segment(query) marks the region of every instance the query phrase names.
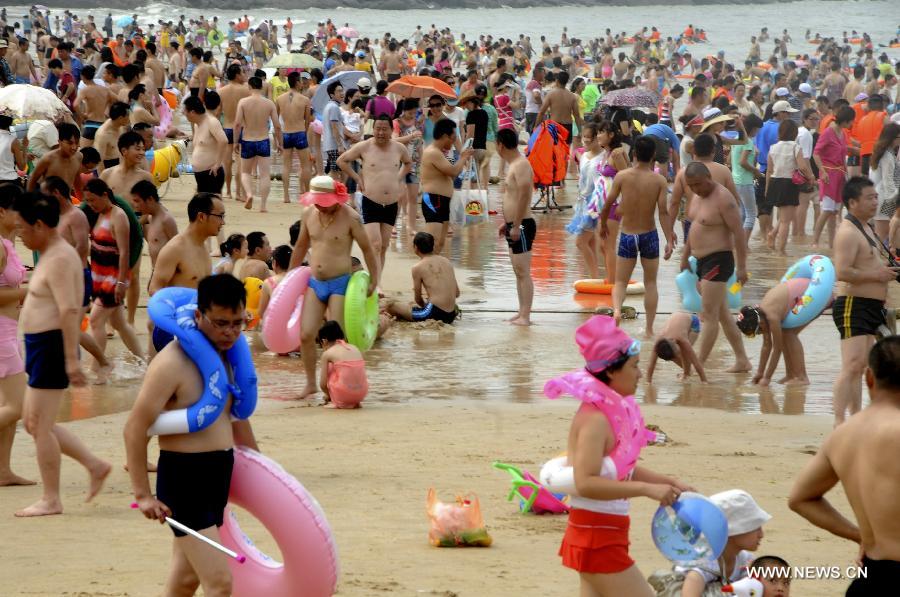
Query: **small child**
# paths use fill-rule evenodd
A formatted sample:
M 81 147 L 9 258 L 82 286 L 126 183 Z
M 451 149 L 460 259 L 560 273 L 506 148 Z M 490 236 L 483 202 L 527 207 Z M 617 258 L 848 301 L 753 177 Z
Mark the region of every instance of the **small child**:
M 690 374 L 692 365 L 696 370 L 702 382 L 707 382 L 704 369 L 693 349 L 693 344 L 699 335 L 701 323 L 698 314 L 683 312 L 675 312 L 670 315 L 655 344 L 651 355 L 647 373 L 647 382 L 652 383 L 653 374 L 655 370 L 657 359 L 673 362 L 683 369 L 683 378 L 687 378 Z
M 289 265 L 292 254 L 292 248 L 288 245 L 280 245 L 273 250 L 272 255 L 272 263 L 275 274 L 265 280 L 262 287 L 258 310 L 260 319 L 262 320 L 274 290 L 284 277 L 289 269 Z
M 756 558 L 750 566 L 753 576 L 762 583 L 764 591 L 763 592 L 764 597 L 790 597 L 791 575 L 791 567 L 785 560 L 777 556 L 768 555 Z M 764 569 L 767 572 L 761 574 Z
M 359 408 L 368 391 L 368 384 L 363 357 L 358 348 L 346 342 L 343 331 L 336 321 L 331 320 L 324 323 L 318 333 L 317 342 L 323 349 L 320 365 L 320 387 L 324 393 L 327 408 L 341 408 L 346 409 Z

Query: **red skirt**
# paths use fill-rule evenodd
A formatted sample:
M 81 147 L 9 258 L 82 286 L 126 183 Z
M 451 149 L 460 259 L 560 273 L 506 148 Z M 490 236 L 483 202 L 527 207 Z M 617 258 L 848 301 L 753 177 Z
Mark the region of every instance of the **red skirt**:
M 559 552 L 564 566 L 585 573 L 598 573 L 609 574 L 622 572 L 635 564 L 628 554 L 630 517 L 607 514 L 578 509 L 572 509 L 569 514 L 568 525 Z

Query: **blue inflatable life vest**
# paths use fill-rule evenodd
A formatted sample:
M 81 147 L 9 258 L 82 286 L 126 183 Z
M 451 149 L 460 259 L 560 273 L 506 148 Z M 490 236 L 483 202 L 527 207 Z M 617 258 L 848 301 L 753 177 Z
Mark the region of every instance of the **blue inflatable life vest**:
M 689 259 L 689 269 L 682 270 L 675 278 L 676 285 L 682 296 L 682 305 L 685 310 L 692 313 L 700 313 L 702 309 L 702 301 L 698 289 L 699 278 L 697 274 L 697 260 L 692 255 Z M 729 308 L 734 309 L 741 308 L 741 286 L 737 284 L 736 273 L 734 271 L 726 283 L 727 291 L 727 297 Z
M 228 393 L 232 395 L 231 415 L 237 419 L 248 419 L 255 409 L 257 398 L 257 377 L 249 347 L 242 333 L 226 355 L 234 376 L 234 384 L 229 383 L 228 372 L 218 352 L 209 340 L 196 326 L 194 315 L 197 308 L 197 290 L 183 287 L 169 287 L 156 292 L 148 302 L 148 313 L 155 326 L 177 338 L 182 349 L 196 365 L 202 377 L 204 388 L 199 400 L 187 408 L 162 412 L 148 431 L 148 435 L 161 435 L 198 432 L 209 426 L 221 415 Z

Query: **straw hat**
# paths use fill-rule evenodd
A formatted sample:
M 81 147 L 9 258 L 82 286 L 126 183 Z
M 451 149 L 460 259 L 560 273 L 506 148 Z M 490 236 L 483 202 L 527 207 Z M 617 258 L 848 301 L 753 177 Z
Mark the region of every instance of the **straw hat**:
M 701 129 L 701 132 L 705 131 L 706 129 L 715 124 L 732 121 L 732 117 L 724 115 L 722 113 L 718 108 L 711 108 L 703 111 L 703 116 L 704 122 Z
M 310 180 L 310 191 L 301 195 L 300 200 L 302 204 L 307 206 L 316 205 L 322 207 L 330 207 L 334 205 L 345 203 L 349 198 L 345 185 L 336 181 L 329 176 L 316 176 Z

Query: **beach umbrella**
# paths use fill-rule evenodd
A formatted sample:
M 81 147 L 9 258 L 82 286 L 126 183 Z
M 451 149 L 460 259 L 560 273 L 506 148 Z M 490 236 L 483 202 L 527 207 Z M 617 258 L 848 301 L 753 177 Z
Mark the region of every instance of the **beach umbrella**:
M 133 23 L 133 18 L 130 16 L 123 16 L 116 20 L 116 25 L 123 28 L 129 26 Z
M 344 71 L 326 79 L 318 86 L 312 100 L 312 106 L 314 110 L 318 115 L 322 115 L 329 100 L 327 89 L 333 82 L 338 81 L 340 82 L 345 91 L 358 88 L 357 82 L 362 78 L 366 78 L 371 77 L 371 74 L 363 71 Z
M 387 93 L 393 93 L 405 98 L 427 98 L 436 94 L 452 100 L 457 97 L 455 91 L 448 85 L 442 81 L 432 77 L 413 75 L 408 75 L 400 78 L 391 83 L 387 89 Z
M 359 34 L 357 30 L 349 26 L 345 26 L 340 28 L 336 30 L 337 35 L 348 38 L 358 38 Z
M 294 53 L 277 54 L 269 60 L 264 66 L 268 68 L 301 68 L 305 69 L 320 68 L 324 65 L 321 61 L 308 54 Z
M 610 91 L 600 101 L 601 104 L 618 107 L 639 108 L 639 107 L 650 108 L 656 108 L 659 104 L 660 99 L 658 94 L 642 88 L 634 87 Z
M 71 118 L 71 113 L 67 107 L 52 91 L 36 86 L 24 84 L 13 84 L 0 89 L 0 114 L 25 120 L 48 120 L 56 122 Z

